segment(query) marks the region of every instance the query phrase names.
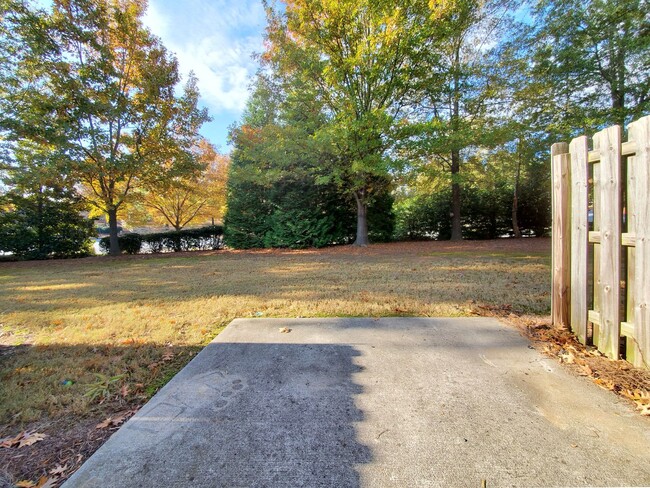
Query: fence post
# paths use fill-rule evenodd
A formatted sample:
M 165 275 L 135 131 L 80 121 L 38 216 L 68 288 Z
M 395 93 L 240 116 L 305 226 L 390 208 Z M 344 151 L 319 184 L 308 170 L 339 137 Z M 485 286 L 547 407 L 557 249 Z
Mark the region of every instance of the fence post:
M 612 359 L 619 359 L 620 321 L 620 273 L 621 251 L 621 144 L 621 130 L 619 126 L 614 126 L 603 130 L 594 135 L 594 150 L 600 153 L 600 203 L 601 207 L 600 218 L 600 282 L 596 284 L 600 290 L 600 322 L 598 342 L 598 349 Z
M 634 165 L 634 196 L 635 201 L 634 210 L 635 214 L 634 219 L 635 248 L 634 291 L 635 298 L 634 309 L 634 331 L 635 353 L 633 358 L 635 366 L 643 366 L 650 368 L 650 208 L 650 116 L 646 116 L 629 125 L 629 140 L 636 143 L 636 151 Z
M 569 168 L 570 158 L 568 152 L 570 147 L 565 143 L 556 143 L 551 146 L 551 161 L 553 189 L 552 196 L 552 291 L 551 298 L 552 320 L 553 324 L 563 327 L 570 326 L 570 254 L 571 250 L 570 229 L 570 215 L 569 211 L 570 191 Z
M 571 184 L 571 247 L 570 304 L 571 308 L 570 315 L 570 321 L 571 327 L 581 343 L 586 344 L 587 340 L 587 317 L 588 311 L 587 292 L 588 222 L 588 140 L 586 136 L 573 139 L 570 144 Z

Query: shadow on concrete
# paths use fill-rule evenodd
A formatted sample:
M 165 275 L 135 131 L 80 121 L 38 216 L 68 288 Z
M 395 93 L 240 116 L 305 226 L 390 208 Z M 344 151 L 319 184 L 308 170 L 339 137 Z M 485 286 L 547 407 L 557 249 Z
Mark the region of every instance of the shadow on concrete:
M 355 404 L 355 397 L 363 391 L 353 378 L 362 368 L 354 363 L 359 353 L 351 346 L 324 344 L 215 343 L 209 345 L 96 453 L 67 483 L 65 487 L 80 486 L 208 486 L 212 487 L 253 486 L 328 486 L 351 487 L 361 486 L 357 466 L 371 461 L 371 450 L 357 440 L 355 424 L 363 420 L 363 414 Z

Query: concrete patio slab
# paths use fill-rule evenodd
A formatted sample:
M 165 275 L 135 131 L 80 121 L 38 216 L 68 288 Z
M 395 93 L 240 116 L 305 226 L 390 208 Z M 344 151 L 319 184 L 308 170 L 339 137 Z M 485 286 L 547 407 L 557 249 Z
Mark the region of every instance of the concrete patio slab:
M 341 319 L 237 319 L 231 324 L 82 466 L 64 487 L 258 487 L 295 486 L 368 487 L 401 486 L 481 487 L 512 486 L 650 486 L 650 421 L 635 414 L 627 404 L 585 379 L 572 376 L 531 348 L 517 331 L 489 318 L 435 318 Z

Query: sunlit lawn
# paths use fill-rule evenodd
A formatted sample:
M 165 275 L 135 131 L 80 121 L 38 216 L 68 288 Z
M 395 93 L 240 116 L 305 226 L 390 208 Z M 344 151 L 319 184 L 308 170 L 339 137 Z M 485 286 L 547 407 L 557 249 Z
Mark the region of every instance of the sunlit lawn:
M 235 317 L 271 317 L 376 316 L 412 315 L 421 316 L 461 316 L 474 314 L 478 305 L 500 306 L 509 305 L 517 312 L 542 315 L 549 313 L 549 240 L 527 239 L 520 243 L 500 241 L 484 244 L 465 242 L 455 246 L 444 243 L 387 244 L 361 250 L 348 247 L 298 252 L 217 252 L 194 255 L 109 258 L 33 263 L 0 264 L 0 321 L 2 328 L 3 355 L 0 360 L 0 421 L 7 426 L 72 416 L 81 417 L 145 400 Z M 111 397 L 100 404 L 101 382 L 105 382 Z

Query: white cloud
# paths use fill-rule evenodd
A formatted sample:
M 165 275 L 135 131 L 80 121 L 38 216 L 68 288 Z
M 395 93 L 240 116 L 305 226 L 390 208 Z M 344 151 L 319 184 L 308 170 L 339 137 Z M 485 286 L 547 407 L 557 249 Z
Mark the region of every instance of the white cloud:
M 180 2 L 172 0 L 151 0 L 144 22 L 154 34 L 158 35 L 169 50 L 176 53 L 183 74 L 193 70 L 197 75 L 202 98 L 212 113 L 223 111 L 240 112 L 244 108 L 248 93 L 248 85 L 257 68 L 257 62 L 251 58 L 251 53 L 262 51 L 262 35 L 265 18 L 261 2 L 252 0 L 238 1 L 223 1 L 192 0 Z

